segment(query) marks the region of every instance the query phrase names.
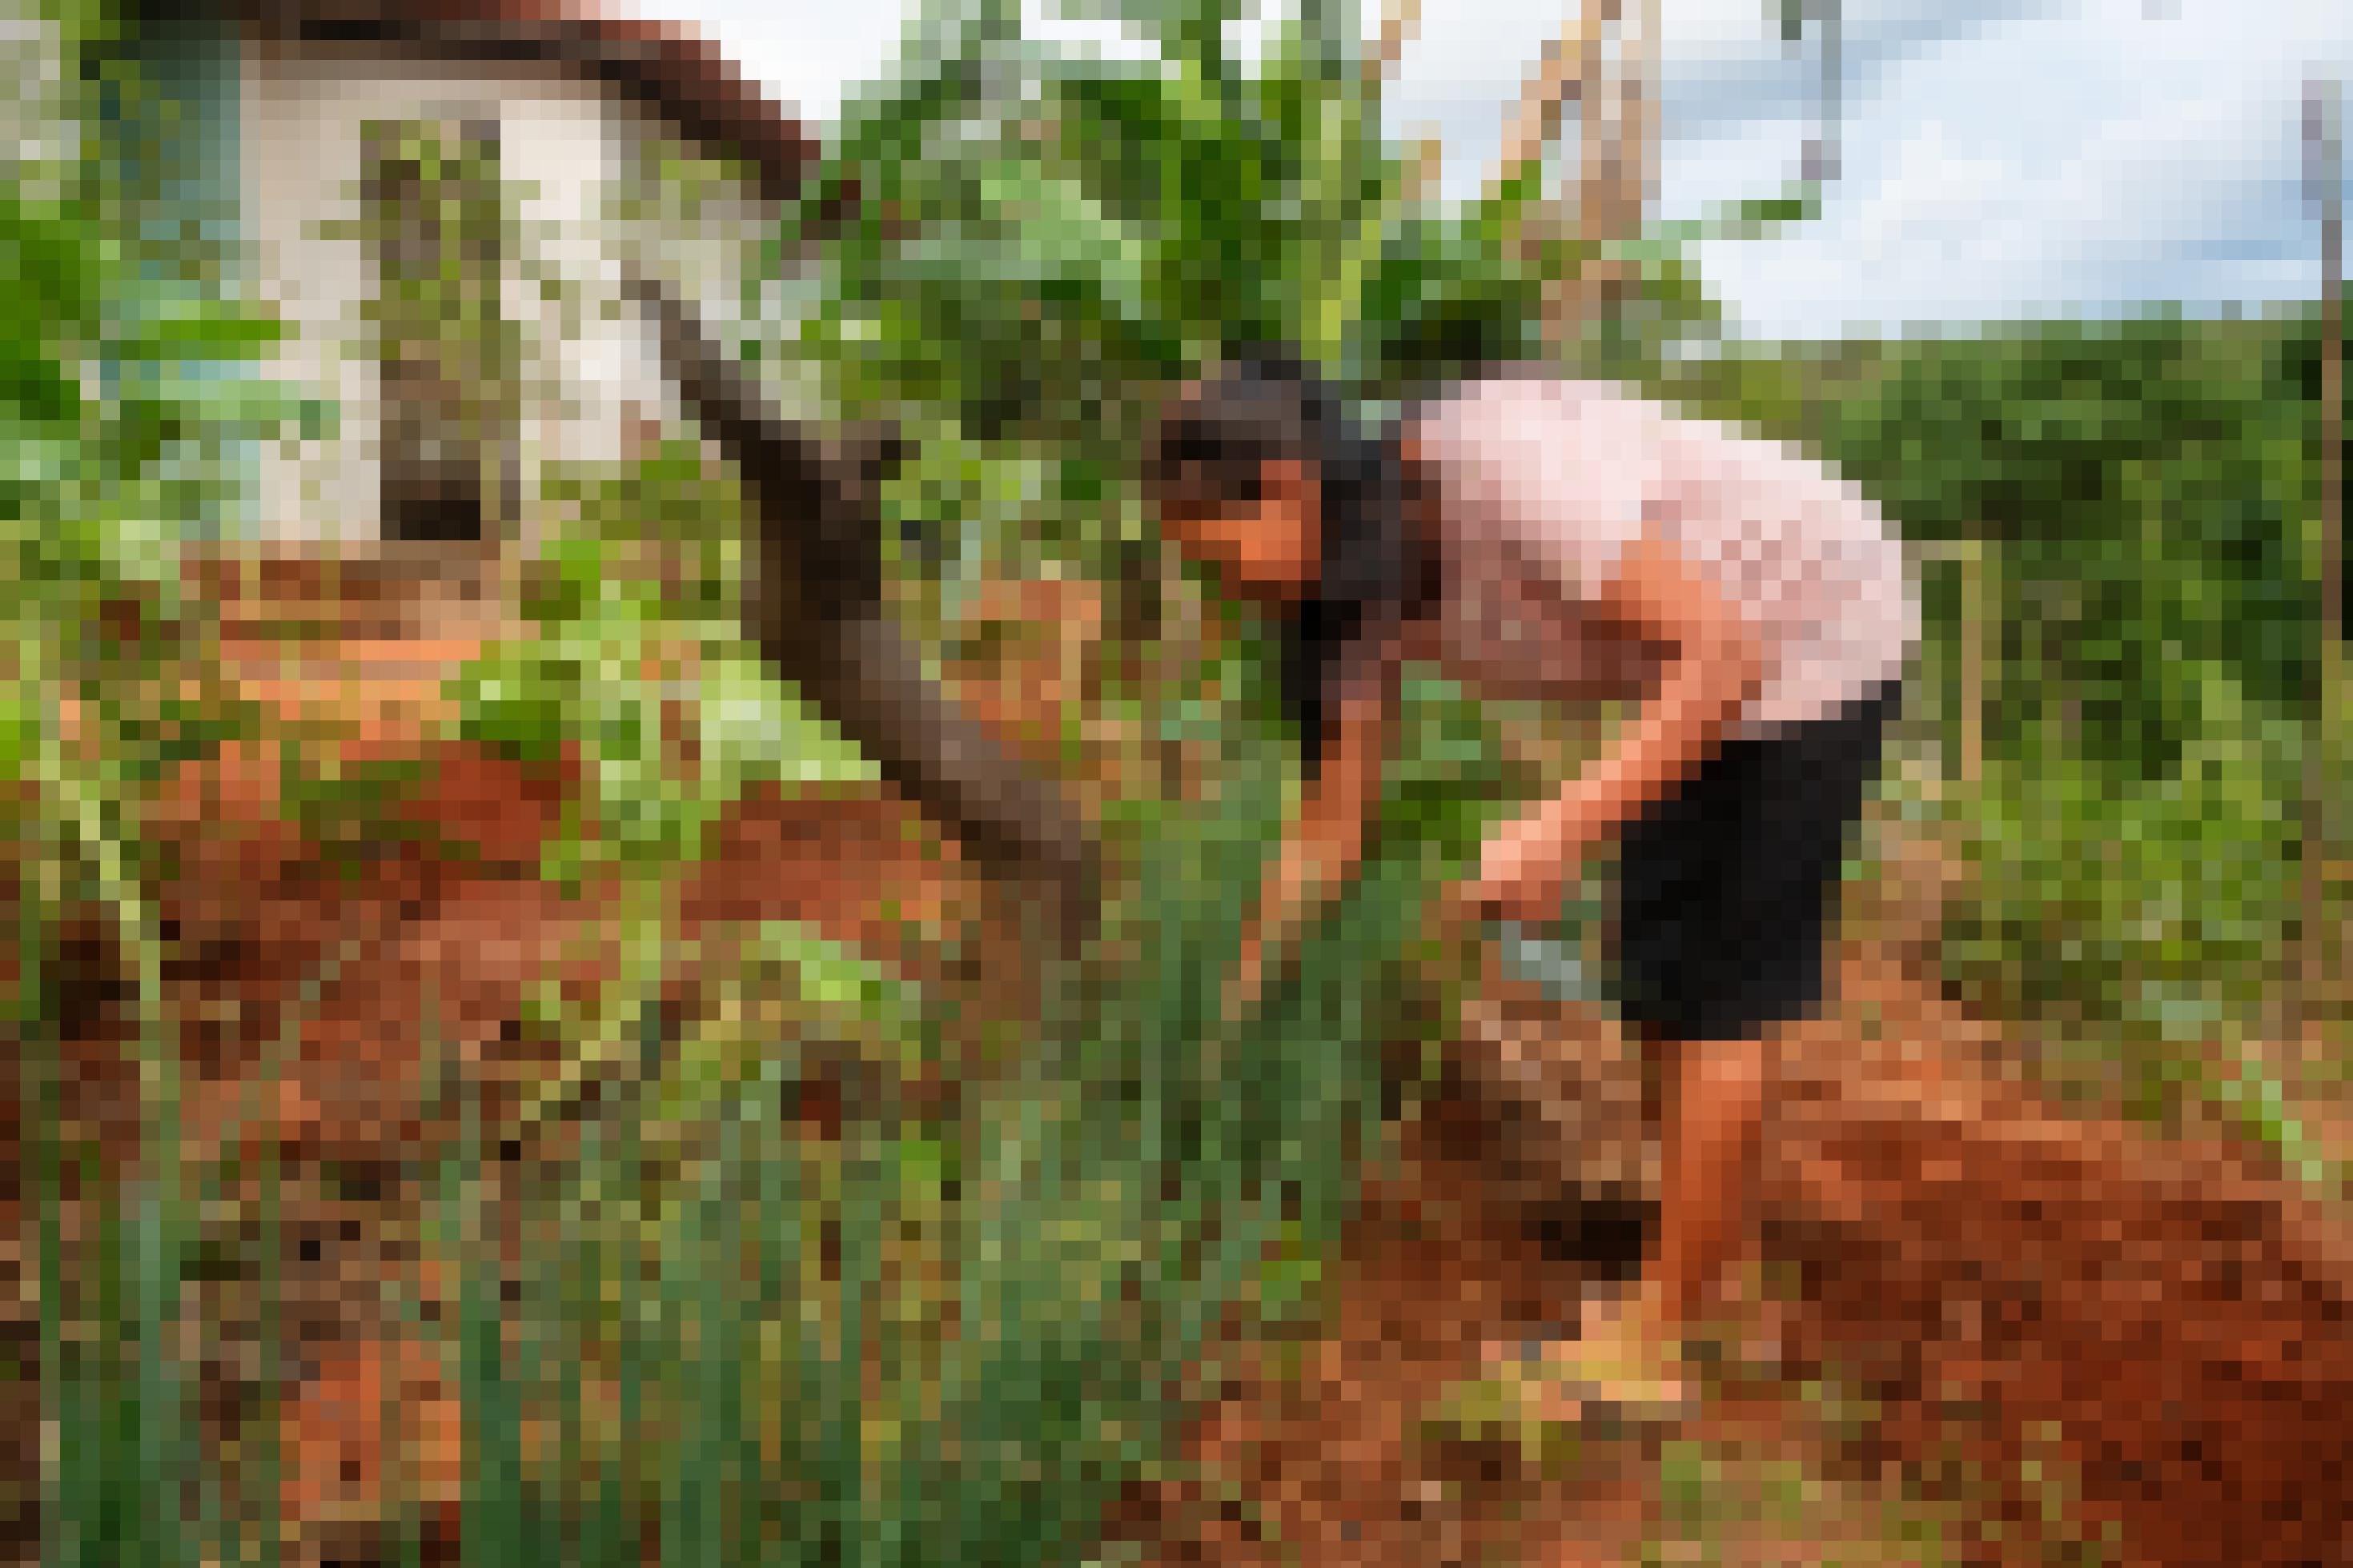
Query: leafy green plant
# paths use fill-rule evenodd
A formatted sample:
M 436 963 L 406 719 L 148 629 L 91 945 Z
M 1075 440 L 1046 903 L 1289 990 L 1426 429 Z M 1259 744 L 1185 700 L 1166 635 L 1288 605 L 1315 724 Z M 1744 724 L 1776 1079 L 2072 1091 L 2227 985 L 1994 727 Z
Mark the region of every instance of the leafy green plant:
M 820 247 L 797 350 L 827 371 L 829 399 L 847 411 L 897 418 L 969 475 L 976 463 L 1020 479 L 1013 511 L 964 563 L 1058 548 L 1095 570 L 1134 572 L 1143 519 L 1125 479 L 1153 395 L 1217 354 L 1249 342 L 1293 342 L 1349 387 L 1390 399 L 1474 364 L 1548 353 L 1537 331 L 1545 287 L 1592 260 L 1591 247 L 1532 239 L 1541 183 L 1531 169 L 1475 203 L 1451 204 L 1418 197 L 1381 126 L 1377 87 L 1363 73 L 1359 8 L 1349 3 L 1304 6 L 1254 62 L 1238 46 L 1246 8 L 1235 3 L 1072 5 L 1069 12 L 1114 21 L 1143 47 L 1113 60 L 1026 36 L 1010 0 L 955 0 L 924 7 L 896 76 L 851 100 L 778 244 L 777 261 Z M 1675 236 L 1661 235 L 1612 259 L 1631 263 L 1659 316 L 1661 342 L 1713 319 Z M 907 516 L 977 530 L 997 521 L 993 510 L 958 510 L 921 458 L 900 486 Z
M 2170 1120 L 2195 1096 L 2237 1097 L 2232 1114 L 2298 1166 L 2307 1163 L 2278 1088 L 2255 1068 L 2243 1084 L 2207 1061 L 2218 1042 L 2265 1029 L 2294 912 L 2305 716 L 2317 698 L 2317 617 L 2305 521 L 2317 510 L 2312 451 L 2316 318 L 2310 309 L 2249 321 L 2191 321 L 2162 310 L 2122 322 L 2019 324 L 1974 337 L 1744 351 L 1654 375 L 1655 388 L 1704 413 L 1812 445 L 1863 486 L 1916 541 L 1982 540 L 1992 569 L 1983 720 L 1987 774 L 1978 788 L 1949 787 L 1941 810 L 1977 875 L 1947 924 L 1945 972 L 1999 1014 L 2055 1038 L 2052 1065 L 2070 1090 L 2103 1080 L 2152 1119 Z M 1925 584 L 1927 648 L 1907 696 L 1915 720 L 1935 723 L 1946 768 L 1957 758 L 1962 608 L 1948 574 L 1930 572 Z
M 204 374 L 265 351 L 279 335 L 274 321 L 221 300 L 197 268 L 158 267 L 141 243 L 139 166 L 123 144 L 141 83 L 111 6 L 66 0 L 31 16 L 27 37 L 52 45 L 25 101 L 52 155 L 12 158 L 0 188 L 0 268 L 19 295 L 0 331 L 0 574 L 5 576 L 5 683 L 0 723 L 16 785 L 5 803 L 17 949 L 8 1028 L 26 1082 L 28 1198 L 38 1225 L 41 1390 L 54 1440 L 42 1477 L 43 1560 L 61 1563 L 194 1562 L 197 1539 L 173 1513 L 196 1510 L 195 1446 L 187 1369 L 173 1351 L 195 1224 L 177 1159 L 179 1049 L 162 989 L 165 939 L 157 916 L 141 801 L 164 767 L 214 742 L 235 721 L 211 672 L 205 607 L 184 601 L 177 574 L 180 526 L 221 482 L 224 446 L 275 429 L 299 408 L 268 388 Z M 98 909 L 115 925 L 136 1023 L 142 1142 L 120 1172 L 100 1163 L 106 1150 L 62 1135 L 57 920 L 72 908 Z M 59 1223 L 69 1191 L 86 1215 L 85 1241 L 69 1250 Z

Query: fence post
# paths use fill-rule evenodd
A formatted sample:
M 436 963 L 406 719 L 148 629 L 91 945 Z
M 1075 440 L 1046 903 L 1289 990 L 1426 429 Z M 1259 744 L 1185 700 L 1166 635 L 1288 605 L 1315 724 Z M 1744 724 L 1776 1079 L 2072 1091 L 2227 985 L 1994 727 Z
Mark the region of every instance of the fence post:
M 2341 462 L 2343 382 L 2342 188 L 2344 176 L 2338 82 L 2317 79 L 2306 83 L 2304 114 L 2306 194 L 2321 218 L 2321 401 L 2319 437 L 2321 597 L 2317 691 L 2306 731 L 2301 852 L 2300 944 L 2295 1046 L 2302 1053 L 2306 1033 L 2321 1005 L 2341 1003 L 2329 983 L 2337 957 L 2327 915 L 2332 836 L 2330 743 L 2343 657 L 2344 615 Z
M 1989 688 L 1989 647 L 1995 623 L 1991 581 L 1990 550 L 1983 534 L 1975 537 L 1920 544 L 1915 548 L 1921 563 L 1951 566 L 1959 573 L 1957 624 L 1954 654 L 1957 690 L 1956 711 L 1949 715 L 1958 731 L 1957 770 L 1954 758 L 1944 759 L 1944 782 L 1973 788 L 1982 781 L 1984 763 L 1984 714 L 1990 694 Z
M 1972 789 L 1981 782 L 1984 759 L 1984 717 L 1987 696 L 1988 642 L 1993 620 L 1989 577 L 1989 550 L 1983 534 L 1964 542 L 1960 557 L 1961 571 L 1960 681 L 1961 784 Z

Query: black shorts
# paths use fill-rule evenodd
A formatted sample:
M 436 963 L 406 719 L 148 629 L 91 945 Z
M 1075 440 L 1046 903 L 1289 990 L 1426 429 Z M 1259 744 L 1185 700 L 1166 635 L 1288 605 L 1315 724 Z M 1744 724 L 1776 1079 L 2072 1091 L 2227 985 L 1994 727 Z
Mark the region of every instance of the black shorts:
M 1615 925 L 1614 1002 L 1628 1025 L 1655 1037 L 1682 1040 L 1743 1039 L 1812 1012 L 1822 999 L 1826 926 L 1840 887 L 1849 836 L 1880 768 L 1884 732 L 1899 704 L 1900 682 L 1890 680 L 1833 717 L 1795 725 L 1770 738 L 1728 742 L 1685 783 L 1648 807 L 1622 836 Z

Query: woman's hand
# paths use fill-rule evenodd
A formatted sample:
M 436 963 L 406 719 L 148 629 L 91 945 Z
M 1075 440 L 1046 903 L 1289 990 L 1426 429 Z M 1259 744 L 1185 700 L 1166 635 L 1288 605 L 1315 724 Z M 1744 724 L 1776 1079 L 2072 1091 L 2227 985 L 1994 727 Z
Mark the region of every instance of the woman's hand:
M 1571 882 L 1600 834 L 1581 799 L 1573 793 L 1496 831 L 1483 848 L 1479 875 L 1461 894 L 1461 901 L 1484 918 L 1542 923 L 1558 915 Z
M 1262 998 L 1265 963 L 1263 950 L 1256 942 L 1246 945 L 1233 970 L 1229 975 L 1221 997 L 1220 1017 L 1230 1027 L 1240 1028 L 1254 1015 Z

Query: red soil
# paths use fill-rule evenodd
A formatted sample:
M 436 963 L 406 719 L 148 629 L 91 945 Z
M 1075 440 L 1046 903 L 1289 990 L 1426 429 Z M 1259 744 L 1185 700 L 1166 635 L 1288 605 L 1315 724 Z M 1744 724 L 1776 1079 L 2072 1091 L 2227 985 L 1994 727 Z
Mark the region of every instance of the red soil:
M 1983 1063 L 1992 1034 L 1917 984 L 1857 963 L 1834 1016 L 1790 1033 L 1757 1208 L 1768 1255 L 1798 1265 L 1805 1288 L 1796 1302 L 1750 1310 L 1750 1333 L 1780 1342 L 1780 1377 L 1742 1384 L 1681 1436 L 1810 1462 L 1841 1495 L 1869 1500 L 1891 1463 L 1917 1479 L 1955 1452 L 1977 1468 L 1958 1505 L 1973 1527 L 1945 1540 L 1946 1561 L 2044 1562 L 2036 1462 L 2072 1485 L 2060 1529 L 2094 1541 L 2112 1529 L 2110 1563 L 2327 1564 L 2353 1560 L 2352 1255 L 2345 1223 L 2237 1152 L 2063 1118 Z M 1242 1346 L 1187 1449 L 1209 1479 L 1130 1497 L 1117 1532 L 1155 1542 L 1155 1562 L 1346 1563 L 1620 1563 L 1662 1531 L 1652 1451 L 1605 1442 L 1567 1476 L 1538 1477 L 1508 1454 L 1449 1451 L 1416 1439 L 1413 1417 L 1434 1391 L 1477 1369 L 1477 1343 L 1575 1312 L 1578 1266 L 1546 1259 L 1527 1238 L 1534 1158 L 1502 1105 L 1459 1089 L 1408 1131 L 1402 1174 L 1374 1184 L 1338 1262 L 1329 1323 L 1303 1342 Z M 1799 1539 L 1757 1525 L 1713 1544 L 1708 1561 L 1818 1562 L 1833 1548 L 1825 1528 L 1865 1521 L 1863 1508 L 1823 1506 Z M 1876 1399 L 1880 1412 L 1859 1431 L 1827 1436 L 1797 1392 L 1827 1366 Z M 1563 1148 L 1538 1188 L 1563 1189 L 1577 1152 Z
M 1773 1325 L 1795 1374 L 1822 1363 L 1867 1385 L 1883 1408 L 1866 1433 L 1817 1457 L 1835 1474 L 1867 1476 L 1958 1443 L 1993 1479 L 1987 1518 L 2031 1502 L 2019 1466 L 2050 1427 L 2079 1478 L 2078 1521 L 2116 1527 L 2122 1561 L 2142 1564 L 2353 1561 L 2353 1257 L 2341 1219 L 2238 1153 L 2063 1118 L 2002 1077 L 2000 1037 L 1905 976 L 1854 966 L 1831 1018 L 1791 1034 L 1757 1208 L 1767 1251 L 1803 1268 L 1804 1296 Z M 412 753 L 428 763 L 387 818 L 430 833 L 338 846 L 348 871 L 284 816 L 276 757 L 247 746 L 183 770 L 163 787 L 154 833 L 183 858 L 161 914 L 177 951 L 167 983 L 185 1031 L 190 1160 L 233 1139 L 272 1141 L 298 1172 L 333 1161 L 391 1172 L 432 1154 L 452 1130 L 415 1052 L 425 1018 L 487 1091 L 493 1137 L 514 1089 L 545 1066 L 521 1023 L 525 983 L 553 967 L 581 995 L 615 974 L 610 911 L 599 889 L 569 901 L 533 875 L 539 848 L 580 786 L 576 765 L 530 768 L 472 747 L 421 740 L 422 709 L 301 754 L 311 769 Z M 1415 1412 L 1501 1331 L 1566 1314 L 1581 1284 L 1577 1265 L 1547 1260 L 1529 1236 L 1527 1198 L 1567 1179 L 1502 1153 L 1510 1131 L 1495 1104 L 1458 1096 L 1407 1132 L 1402 1168 L 1377 1177 L 1332 1278 L 1330 1322 L 1303 1342 L 1233 1346 L 1189 1451 L 1233 1491 L 1173 1485 L 1129 1498 L 1123 1526 L 1156 1542 L 1163 1561 L 1349 1563 L 1620 1562 L 1661 1514 L 1650 1456 L 1605 1450 L 1569 1477 L 1540 1480 L 1493 1457 L 1435 1451 L 1412 1440 Z M 971 991 L 996 1017 L 1023 1017 L 1020 958 L 983 888 L 899 805 L 874 793 L 751 795 L 720 826 L 678 911 L 690 943 L 754 920 L 789 918 Z M 454 1408 L 404 1337 L 356 1310 L 293 1406 L 290 1507 L 316 1522 L 375 1488 L 384 1456 L 347 1416 L 379 1415 L 387 1383 L 413 1384 L 407 1442 L 446 1475 Z M 128 1010 L 100 981 L 119 966 L 101 921 L 71 932 L 90 993 L 75 1004 L 66 1109 L 124 1163 L 137 1156 Z M 1771 1391 L 1716 1408 L 1706 1432 L 1799 1445 L 1793 1401 Z M 964 962 L 941 965 L 917 934 L 971 921 L 983 941 Z M 301 984 L 338 947 L 348 958 L 310 1007 L 293 1010 Z M 1818 1561 L 1826 1541 L 1759 1542 L 1757 1560 Z M 299 1022 L 284 1072 L 265 1077 L 269 1050 Z M 807 1105 L 820 1133 L 839 1116 L 818 1085 Z M 441 1289 L 432 1259 L 410 1260 L 420 1295 Z M 672 999 L 702 1002 L 691 960 Z M 2023 1550 L 1979 1542 L 1966 1553 L 1985 1562 Z M 237 1120 L 249 1089 L 262 1089 L 259 1122 Z
M 167 1155 L 195 1170 L 231 1147 L 274 1150 L 287 1180 L 300 1184 L 328 1169 L 376 1173 L 385 1223 L 457 1131 L 456 1103 L 438 1095 L 419 1042 L 431 1035 L 482 1097 L 484 1137 L 503 1149 L 519 1093 L 553 1065 L 552 1047 L 524 1026 L 526 988 L 551 974 L 581 1002 L 618 975 L 609 888 L 571 898 L 537 878 L 539 850 L 580 792 L 577 764 L 525 765 L 466 744 L 377 733 L 290 753 L 312 773 L 417 758 L 354 841 L 327 844 L 289 817 L 278 753 L 241 745 L 178 770 L 159 790 L 151 832 L 177 862 L 160 912 L 170 950 L 165 989 L 183 1026 L 184 1140 Z M 684 952 L 755 920 L 793 919 L 884 957 L 913 958 L 974 897 L 968 878 L 906 806 L 871 792 L 763 790 L 754 791 L 714 827 L 708 863 L 686 881 L 678 915 Z M 397 1394 L 411 1479 L 427 1502 L 456 1504 L 458 1409 L 434 1370 L 435 1345 L 394 1326 L 363 1299 L 393 1274 L 421 1301 L 446 1305 L 446 1269 L 411 1249 L 321 1277 L 305 1310 L 307 1372 L 286 1413 L 288 1517 L 305 1528 L 298 1557 L 312 1561 L 359 1537 L 385 1486 L 382 1394 Z M 116 1176 L 141 1159 L 134 1022 L 107 978 L 121 969 L 105 921 L 84 918 L 69 931 L 69 954 L 94 994 L 74 1012 L 64 1089 L 68 1127 L 95 1134 Z M 840 1109 L 826 1083 L 810 1083 L 802 1099 L 813 1132 L 836 1133 Z M 677 966 L 670 1000 L 700 1006 L 704 965 L 689 956 Z M 290 1278 L 304 1273 L 291 1232 L 281 1239 Z

